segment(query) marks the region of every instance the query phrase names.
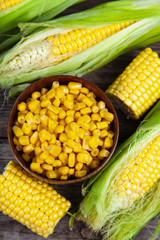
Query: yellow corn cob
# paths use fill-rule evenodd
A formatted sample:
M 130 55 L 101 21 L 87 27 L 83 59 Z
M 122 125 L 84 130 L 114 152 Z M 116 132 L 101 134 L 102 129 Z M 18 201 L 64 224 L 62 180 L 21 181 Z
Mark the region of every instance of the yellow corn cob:
M 0 0 L 0 11 L 1 11 L 14 6 L 15 5 L 16 5 L 24 0 Z
M 52 187 L 47 184 L 37 180 L 31 177 L 17 164 L 13 161 L 10 161 L 6 168 L 4 173 L 0 177 L 0 209 L 4 214 L 8 215 L 13 218 L 25 225 L 33 231 L 42 236 L 47 238 L 49 234 L 53 233 L 54 228 L 57 223 L 64 215 L 70 206 L 70 202 L 68 201 L 54 190 Z
M 6 68 L 2 71 L 12 71 L 24 67 L 28 67 L 31 69 L 33 69 L 39 65 L 39 68 L 43 68 L 55 65 L 70 58 L 87 49 L 93 46 L 104 39 L 109 37 L 123 29 L 134 23 L 134 21 L 128 22 L 117 24 L 111 25 L 104 27 L 91 29 L 79 29 L 68 31 L 58 34 L 53 35 L 46 38 L 41 41 L 35 43 L 32 47 L 28 47 L 24 53 L 24 51 L 18 54 L 14 59 L 10 61 Z
M 138 199 L 142 196 L 149 190 L 160 177 L 160 154 L 159 150 L 160 142 L 160 136 L 157 136 L 156 138 L 149 142 L 145 148 L 134 158 L 129 163 L 120 175 L 116 181 L 115 185 L 116 187 L 115 188 L 120 198 L 126 199 L 130 205 L 134 200 Z
M 123 112 L 127 114 L 130 118 L 138 119 L 157 101 L 160 97 L 160 59 L 157 53 L 153 52 L 151 48 L 147 48 L 139 54 L 129 65 L 121 75 L 116 79 L 114 83 L 110 85 L 108 89 L 106 90 L 106 94 L 110 97 L 113 102 L 120 107 Z

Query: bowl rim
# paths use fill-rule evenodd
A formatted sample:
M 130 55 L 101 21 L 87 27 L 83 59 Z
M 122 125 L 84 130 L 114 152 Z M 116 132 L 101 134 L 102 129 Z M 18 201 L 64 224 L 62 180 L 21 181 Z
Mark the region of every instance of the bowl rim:
M 25 171 L 29 173 L 32 176 L 42 181 L 47 182 L 53 184 L 61 185 L 70 184 L 81 182 L 90 178 L 102 170 L 107 163 L 110 159 L 114 152 L 118 142 L 119 134 L 119 123 L 117 114 L 115 109 L 111 101 L 105 93 L 97 86 L 93 83 L 87 80 L 82 78 L 69 75 L 54 75 L 56 76 L 52 76 L 44 78 L 43 78 L 33 83 L 24 90 L 17 98 L 13 105 L 9 116 L 7 132 L 9 144 L 13 154 L 17 161 Z M 84 86 L 85 87 L 90 88 L 89 90 L 93 92 L 96 96 L 96 98 L 100 98 L 101 100 L 105 101 L 106 105 L 107 108 L 114 114 L 114 118 L 113 123 L 115 129 L 114 130 L 115 135 L 114 136 L 113 145 L 110 150 L 110 153 L 108 157 L 103 159 L 99 166 L 88 173 L 83 177 L 81 178 L 77 178 L 65 180 L 61 180 L 49 179 L 46 177 L 30 170 L 30 169 L 27 165 L 27 163 L 23 160 L 22 155 L 16 148 L 15 144 L 13 142 L 13 133 L 12 129 L 14 120 L 16 119 L 15 116 L 17 116 L 17 106 L 21 101 L 25 101 L 24 97 L 26 93 L 30 91 L 30 89 L 34 88 L 34 87 L 38 90 L 36 87 L 42 83 L 47 81 L 51 82 L 56 81 L 60 82 L 62 80 L 61 79 L 68 82 L 74 81 L 75 82 L 81 82 Z M 93 91 L 97 91 L 100 94 L 98 95 Z M 32 92 L 37 90 L 33 90 L 28 96 L 27 98 L 30 96 Z M 45 83 L 44 86 L 42 87 L 45 87 Z

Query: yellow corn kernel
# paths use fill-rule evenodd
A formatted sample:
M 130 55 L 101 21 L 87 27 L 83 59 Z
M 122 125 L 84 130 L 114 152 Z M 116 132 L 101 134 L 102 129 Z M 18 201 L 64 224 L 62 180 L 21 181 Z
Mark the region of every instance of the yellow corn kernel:
M 36 146 L 34 150 L 35 154 L 36 155 L 37 155 L 41 154 L 42 150 L 40 147 Z
M 72 168 L 73 166 L 74 168 L 75 162 L 75 154 L 74 153 L 70 153 L 68 159 L 68 166 Z
M 28 101 L 28 105 L 27 103 L 29 109 L 32 113 L 36 113 L 35 114 L 40 112 L 40 105 L 41 107 L 40 101 L 36 99 L 37 100 L 33 100 L 29 102 Z
M 84 94 L 88 94 L 89 92 L 88 88 L 84 87 L 81 87 L 80 92 Z
M 81 152 L 82 151 L 82 147 L 80 143 L 76 142 L 75 143 L 73 147 L 74 152 L 77 153 Z
M 100 138 L 104 138 L 104 137 L 108 136 L 108 131 L 104 129 L 100 132 Z
M 99 101 L 98 103 L 98 107 L 100 110 L 105 108 L 106 106 L 105 102 L 103 101 Z
M 75 171 L 75 174 L 74 174 L 76 178 L 80 178 L 85 176 L 87 173 L 87 171 L 85 170 L 81 170 L 79 171 Z
M 46 174 L 47 178 L 52 179 L 56 179 L 57 177 L 57 173 L 54 171 L 46 171 Z
M 64 131 L 64 126 L 62 125 L 58 125 L 55 129 L 55 133 L 63 133 Z
M 45 95 L 48 91 L 48 89 L 46 88 L 42 88 L 41 91 L 41 95 Z
M 92 160 L 92 156 L 88 153 L 90 152 L 85 151 L 87 152 L 82 152 L 77 154 L 77 162 L 86 163 L 88 166 L 91 162 Z
M 30 140 L 30 142 L 31 144 L 35 144 L 38 140 L 38 135 L 39 135 L 37 131 L 36 131 L 31 135 Z
M 12 128 L 15 135 L 15 136 L 19 138 L 21 136 L 23 136 L 23 132 L 22 129 L 17 126 L 13 126 L 13 128 Z
M 58 169 L 58 173 L 61 175 L 67 175 L 69 171 L 69 169 L 66 165 L 65 167 L 59 167 Z
M 47 113 L 47 108 L 44 108 L 40 111 L 40 115 L 46 115 Z
M 98 113 L 99 111 L 99 107 L 95 104 L 94 103 L 91 107 L 91 111 L 94 113 Z
M 73 175 L 75 171 L 75 169 L 74 168 L 70 168 L 68 172 L 69 175 Z
M 51 133 L 53 133 L 58 124 L 58 122 L 49 118 L 48 121 L 48 131 Z
M 111 148 L 113 144 L 113 140 L 111 138 L 107 137 L 106 136 L 104 143 L 104 148 Z
M 44 160 L 45 160 L 45 163 L 49 164 L 53 164 L 55 160 L 55 158 L 49 154 Z
M 50 141 L 51 139 L 51 135 L 47 130 L 43 129 L 39 131 L 39 137 L 41 142 L 43 142 L 47 140 Z
M 31 125 L 27 124 L 29 123 L 24 123 L 22 126 L 22 130 L 24 134 L 29 135 L 31 134 L 32 130 Z
M 104 116 L 104 117 L 108 122 L 112 122 L 114 119 L 114 115 L 112 113 L 108 112 L 106 112 Z
M 61 152 L 58 157 L 61 162 L 65 165 L 67 164 L 68 158 L 68 154 L 63 152 Z
M 99 149 L 98 148 L 94 148 L 91 152 L 91 156 L 95 157 L 98 156 L 99 152 Z
M 36 147 L 40 147 L 41 146 L 41 142 L 42 141 L 38 140 L 35 145 Z
M 58 100 L 57 98 L 52 102 L 53 106 L 55 106 L 57 109 L 59 107 L 61 102 L 59 98 Z
M 100 121 L 102 122 L 97 122 L 97 125 L 98 129 L 101 129 L 99 130 L 104 129 L 108 129 L 109 125 L 107 121 Z
M 74 115 L 76 122 L 78 120 L 81 115 L 81 113 L 79 112 L 75 112 L 75 117 Z
M 78 90 L 80 89 L 71 89 L 70 92 L 70 94 L 78 95 L 80 91 Z
M 99 143 L 99 137 L 94 135 L 95 136 L 90 137 L 89 141 L 88 139 L 89 146 L 93 149 L 98 147 Z
M 106 108 L 102 108 L 104 109 L 101 109 L 99 113 L 101 117 L 101 118 L 105 118 L 105 114 L 109 112 L 108 111 Z
M 83 102 L 77 102 L 74 107 L 75 110 L 77 111 L 81 109 L 86 107 L 86 104 Z
M 41 97 L 41 93 L 37 91 L 35 92 L 33 92 L 31 96 L 33 99 L 37 99 Z
M 69 124 L 74 121 L 74 118 L 71 116 L 69 116 L 65 118 L 66 125 L 67 124 Z
M 93 161 L 89 164 L 88 168 L 89 166 L 89 169 L 94 169 L 98 167 L 100 163 L 99 159 L 93 159 Z
M 42 165 L 41 163 L 41 168 L 44 170 L 48 171 L 52 171 L 53 170 L 53 166 L 52 165 L 43 163 Z
M 19 142 L 20 144 L 26 146 L 24 145 L 29 145 L 29 137 L 27 136 L 20 136 L 19 138 Z
M 40 174 L 44 171 L 43 170 L 40 165 L 40 163 L 36 163 L 32 162 L 30 165 L 30 168 L 31 170 Z
M 69 82 L 68 87 L 70 89 L 81 89 L 82 85 L 82 83 L 76 82 Z
M 49 155 L 48 151 L 42 151 L 42 152 L 36 159 L 37 162 L 43 163 L 45 160 Z M 41 162 L 41 160 L 42 160 L 42 161 Z
M 48 141 L 43 141 L 45 142 L 41 143 L 41 147 L 42 151 L 47 151 L 48 149 Z
M 54 81 L 52 84 L 52 88 L 58 88 L 59 86 L 60 85 L 58 81 Z
M 74 117 L 75 111 L 76 110 L 71 109 L 73 110 L 67 110 L 66 115 L 69 116 Z
M 29 154 L 22 154 L 22 158 L 27 162 L 30 162 L 31 160 L 31 155 Z
M 62 142 L 66 142 L 68 138 L 66 133 L 61 133 L 59 136 L 59 140 Z
M 112 139 L 114 136 L 114 132 L 112 131 L 108 131 L 108 137 Z
M 78 137 L 81 137 L 79 138 L 83 139 L 85 134 L 85 130 L 81 128 L 80 127 L 77 133 Z
M 92 100 L 87 97 L 85 97 L 81 100 L 89 107 L 91 107 L 93 103 Z
M 77 136 L 76 132 L 72 130 L 70 130 L 68 131 L 67 132 L 68 139 L 69 138 L 73 140 L 75 140 Z
M 25 102 L 22 102 L 18 104 L 17 109 L 18 111 L 23 112 L 27 109 L 27 106 Z
M 51 110 L 54 114 L 58 115 L 59 113 L 59 109 L 56 107 L 52 105 L 48 105 L 48 107 L 47 107 L 50 112 Z
M 96 129 L 92 131 L 93 135 L 98 136 L 99 138 L 101 131 L 98 129 Z
M 49 100 L 55 97 L 55 89 L 53 88 L 47 92 L 46 95 L 47 99 L 49 99 Z
M 73 109 L 74 105 L 74 102 L 70 100 L 65 100 L 64 102 L 64 106 L 68 109 Z
M 22 112 L 20 115 L 19 113 L 17 119 L 20 124 L 23 124 L 25 121 L 25 116 Z
M 42 108 L 46 108 L 51 105 L 51 101 L 49 99 L 46 99 L 42 100 L 40 104 Z
M 84 115 L 84 114 L 88 114 L 91 113 L 91 108 L 89 107 L 84 108 L 80 109 L 80 113 Z
M 62 108 L 59 112 L 59 119 L 64 119 L 66 117 L 66 113 Z
M 53 120 L 56 120 L 54 121 L 58 120 L 58 115 L 49 110 L 48 109 L 47 114 L 49 117 L 50 118 Z
M 64 181 L 68 179 L 68 175 L 64 175 L 60 176 L 60 179 Z
M 63 149 L 64 153 L 71 153 L 72 152 L 72 148 L 67 146 L 63 146 Z
M 32 112 L 28 112 L 25 117 L 25 119 L 29 125 L 30 124 L 33 122 L 34 122 L 33 113 Z
M 75 122 L 71 122 L 69 125 L 71 130 L 72 130 L 77 133 L 79 131 L 79 127 L 77 123 Z
M 79 171 L 83 168 L 83 163 L 79 162 L 77 164 L 76 162 L 75 168 L 78 172 Z
M 77 101 L 82 102 L 82 101 L 86 96 L 83 94 L 81 92 L 77 98 Z
M 48 150 L 48 151 L 53 157 L 57 157 L 60 153 L 61 151 L 61 147 L 57 145 L 49 145 Z
M 69 92 L 68 86 L 64 85 L 60 85 L 60 87 L 65 94 L 68 94 Z
M 89 139 L 90 141 L 91 136 L 85 135 L 82 141 L 82 145 L 83 149 L 85 149 L 89 151 L 91 150 L 91 148 L 89 144 Z
M 105 149 L 101 149 L 98 155 L 98 158 L 101 159 L 102 159 L 109 156 L 110 152 L 109 151 Z
M 56 87 L 56 97 L 59 99 L 63 99 L 65 97 L 65 93 L 63 91 L 59 86 L 57 89 Z
M 48 122 L 49 118 L 47 115 L 41 115 L 40 117 L 40 121 L 42 125 L 47 126 L 48 126 Z
M 97 113 L 93 113 L 91 116 L 91 118 L 93 122 L 96 121 L 100 122 L 101 120 L 101 118 L 99 114 Z
M 62 162 L 60 160 L 56 160 L 52 163 L 53 167 L 57 168 L 55 167 L 59 167 L 62 166 Z M 58 173 L 58 172 L 55 173 L 59 174 Z M 54 170 L 56 171 L 56 169 Z

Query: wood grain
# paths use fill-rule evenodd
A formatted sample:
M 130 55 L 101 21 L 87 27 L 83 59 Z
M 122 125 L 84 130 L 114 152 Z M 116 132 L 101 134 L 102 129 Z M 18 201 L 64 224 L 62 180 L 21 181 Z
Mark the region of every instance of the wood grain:
M 103 90 L 107 88 L 132 60 L 142 49 L 138 49 L 119 57 L 109 64 L 94 72 L 83 77 L 86 79 L 94 83 L 98 86 Z M 0 89 L 0 173 L 2 173 L 4 168 L 9 161 L 14 158 L 8 144 L 7 135 L 7 127 L 9 115 L 13 102 L 4 101 L 4 92 Z M 56 227 L 54 234 L 49 237 L 49 240 L 53 239 L 60 240 L 82 240 L 86 239 L 95 240 L 101 240 L 102 236 L 98 236 L 93 233 L 81 222 L 75 221 L 73 230 L 70 232 L 68 224 L 69 220 L 69 216 L 65 216 Z M 16 221 L 0 213 L 0 240 L 42 240 L 43 238 L 33 233 L 27 228 Z M 61 194 L 64 195 L 67 199 L 71 201 L 73 207 L 69 210 L 73 213 L 77 210 L 82 199 L 81 190 L 81 183 L 71 184 L 73 185 L 61 186 L 56 185 L 52 186 Z M 139 121 L 128 119 L 119 111 L 117 111 L 118 116 L 120 125 L 120 132 L 118 145 L 126 139 L 134 132 L 139 123 Z M 89 0 L 76 5 L 71 7 L 65 11 L 61 16 L 67 14 L 90 8 L 97 5 L 101 3 L 107 2 L 107 0 Z M 158 221 L 156 218 L 149 223 L 147 227 L 143 229 L 135 239 L 136 240 L 147 240 L 153 231 Z M 160 54 L 160 43 L 157 43 L 150 46 L 154 50 Z M 160 237 L 156 239 L 160 239 Z

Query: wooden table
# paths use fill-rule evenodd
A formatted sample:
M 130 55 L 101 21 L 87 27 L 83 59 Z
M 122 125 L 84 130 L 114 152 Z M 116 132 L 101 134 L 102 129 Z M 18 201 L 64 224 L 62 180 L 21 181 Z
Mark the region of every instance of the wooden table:
M 141 49 L 131 52 L 119 57 L 111 63 L 92 73 L 83 77 L 87 80 L 93 82 L 102 89 L 105 90 L 115 79 L 141 50 Z M 13 155 L 8 144 L 7 135 L 7 126 L 9 114 L 12 106 L 13 102 L 4 101 L 4 92 L 0 89 L 0 173 L 2 173 L 4 168 L 9 161 L 9 160 L 14 159 Z M 49 240 L 53 239 L 60 240 L 84 240 L 82 239 L 99 240 L 103 238 L 94 234 L 81 222 L 75 221 L 74 226 L 72 231 L 69 230 L 68 221 L 69 223 L 69 216 L 66 215 L 59 223 L 56 227 L 54 234 L 49 237 Z M 0 240 L 39 240 L 44 239 L 34 233 L 33 233 L 27 228 L 11 218 L 0 213 Z M 81 192 L 81 184 L 79 184 L 64 186 L 54 186 L 55 189 L 69 200 L 70 200 L 72 204 L 72 208 L 69 210 L 73 213 L 77 211 L 80 203 L 82 199 Z M 126 139 L 134 132 L 140 121 L 131 120 L 126 118 L 126 116 L 119 111 L 117 111 L 120 127 L 120 133 L 118 145 Z M 63 14 L 67 14 L 90 8 L 97 5 L 101 3 L 107 2 L 107 0 L 89 0 L 87 1 L 72 7 L 66 10 Z M 156 218 L 149 223 L 147 227 L 143 229 L 135 239 L 138 240 L 147 240 L 151 233 L 154 229 L 158 221 Z M 153 50 L 157 51 L 160 55 L 160 43 L 156 43 L 151 46 Z

